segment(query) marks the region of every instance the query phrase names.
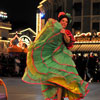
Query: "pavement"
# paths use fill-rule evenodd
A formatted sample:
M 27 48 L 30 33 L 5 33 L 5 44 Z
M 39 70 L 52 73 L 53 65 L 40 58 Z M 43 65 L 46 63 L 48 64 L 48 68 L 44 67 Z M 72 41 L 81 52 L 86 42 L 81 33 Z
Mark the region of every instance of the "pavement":
M 41 93 L 41 86 L 39 85 L 35 85 L 27 84 L 21 81 L 21 78 L 7 78 L 4 77 L 2 78 L 5 83 L 7 87 L 8 93 L 8 100 L 44 100 L 44 99 Z M 89 85 L 89 89 L 90 91 L 87 96 L 83 99 L 81 100 L 100 100 L 100 83 L 98 82 L 96 83 L 90 83 Z M 4 90 L 0 85 L 0 93 L 3 92 L 4 92 Z M 69 99 L 64 99 L 67 100 Z

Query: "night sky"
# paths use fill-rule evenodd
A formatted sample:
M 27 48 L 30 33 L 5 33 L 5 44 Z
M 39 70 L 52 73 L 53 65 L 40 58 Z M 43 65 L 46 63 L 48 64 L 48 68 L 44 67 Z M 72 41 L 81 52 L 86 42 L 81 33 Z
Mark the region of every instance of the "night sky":
M 0 2 L 0 10 L 1 10 L 5 11 L 8 15 L 8 19 L 12 25 L 12 30 L 21 29 L 27 28 L 30 27 L 35 31 L 36 25 L 36 15 L 37 7 L 40 1 L 43 1 L 41 0 L 3 0 L 1 1 Z

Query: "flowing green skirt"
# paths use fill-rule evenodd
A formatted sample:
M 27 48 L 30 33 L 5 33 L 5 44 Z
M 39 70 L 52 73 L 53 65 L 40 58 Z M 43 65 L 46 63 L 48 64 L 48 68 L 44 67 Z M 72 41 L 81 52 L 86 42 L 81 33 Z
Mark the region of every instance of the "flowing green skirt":
M 70 100 L 78 100 L 84 97 L 88 92 L 87 88 L 88 84 L 88 83 L 81 79 L 75 67 L 76 67 L 75 64 L 72 59 L 72 55 L 71 51 L 66 48 L 62 40 L 62 35 L 60 32 L 60 31 L 62 28 L 61 24 L 55 20 L 53 19 L 49 19 L 46 24 L 45 26 L 36 38 L 34 42 L 29 46 L 27 57 L 27 66 L 25 70 L 25 72 L 22 78 L 23 81 L 30 84 L 41 84 L 42 92 L 43 96 L 47 99 L 55 99 L 57 98 L 58 86 L 63 87 L 64 94 L 63 95 L 64 97 L 68 97 L 69 99 Z

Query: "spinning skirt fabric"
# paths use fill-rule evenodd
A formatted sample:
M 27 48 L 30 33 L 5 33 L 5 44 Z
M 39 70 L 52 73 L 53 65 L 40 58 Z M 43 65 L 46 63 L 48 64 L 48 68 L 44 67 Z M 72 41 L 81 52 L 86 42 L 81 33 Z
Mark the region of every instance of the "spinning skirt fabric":
M 68 97 L 69 99 L 70 100 L 78 100 L 82 98 L 88 93 L 88 88 L 87 90 L 88 83 L 82 80 L 77 71 L 75 67 L 76 67 L 75 64 L 72 59 L 72 55 L 71 51 L 66 48 L 62 40 L 62 33 L 60 33 L 60 31 L 62 28 L 61 24 L 57 21 L 54 19 L 48 19 L 48 20 L 45 26 L 42 30 L 37 36 L 34 42 L 30 45 L 28 49 L 27 60 L 27 66 L 25 70 L 25 72 L 22 78 L 23 81 L 30 84 L 41 84 L 42 92 L 42 93 L 46 100 L 47 99 L 57 99 L 57 92 L 59 91 L 58 88 L 59 86 L 63 88 L 63 97 Z

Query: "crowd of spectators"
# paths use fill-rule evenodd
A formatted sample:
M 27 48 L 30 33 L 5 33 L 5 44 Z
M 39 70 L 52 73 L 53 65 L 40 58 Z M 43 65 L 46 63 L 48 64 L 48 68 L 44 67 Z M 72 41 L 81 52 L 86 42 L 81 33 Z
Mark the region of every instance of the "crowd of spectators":
M 26 66 L 26 54 L 24 53 L 15 53 L 5 54 L 1 53 L 0 56 L 0 76 L 5 77 L 22 77 L 23 74 Z
M 88 55 L 87 56 L 83 56 L 85 55 L 81 53 L 81 55 L 77 54 L 79 53 L 73 55 L 73 59 L 76 65 L 76 68 L 79 74 L 82 78 L 82 79 L 90 82 L 94 81 L 92 82 L 99 82 L 100 80 L 100 55 L 96 55 L 96 57 L 93 53 L 92 51 L 92 53 L 88 53 Z M 24 53 L 10 53 L 12 54 L 3 55 L 5 54 L 0 54 L 0 76 L 5 77 L 22 77 L 26 66 L 26 54 Z
M 99 82 L 100 80 L 100 76 L 99 78 L 100 74 L 100 55 L 98 54 L 95 56 L 93 52 L 90 53 L 89 52 L 87 56 L 84 56 L 84 54 L 79 54 L 81 55 L 75 54 L 74 54 L 73 58 L 75 62 L 77 70 L 82 79 L 83 79 L 90 82 Z

